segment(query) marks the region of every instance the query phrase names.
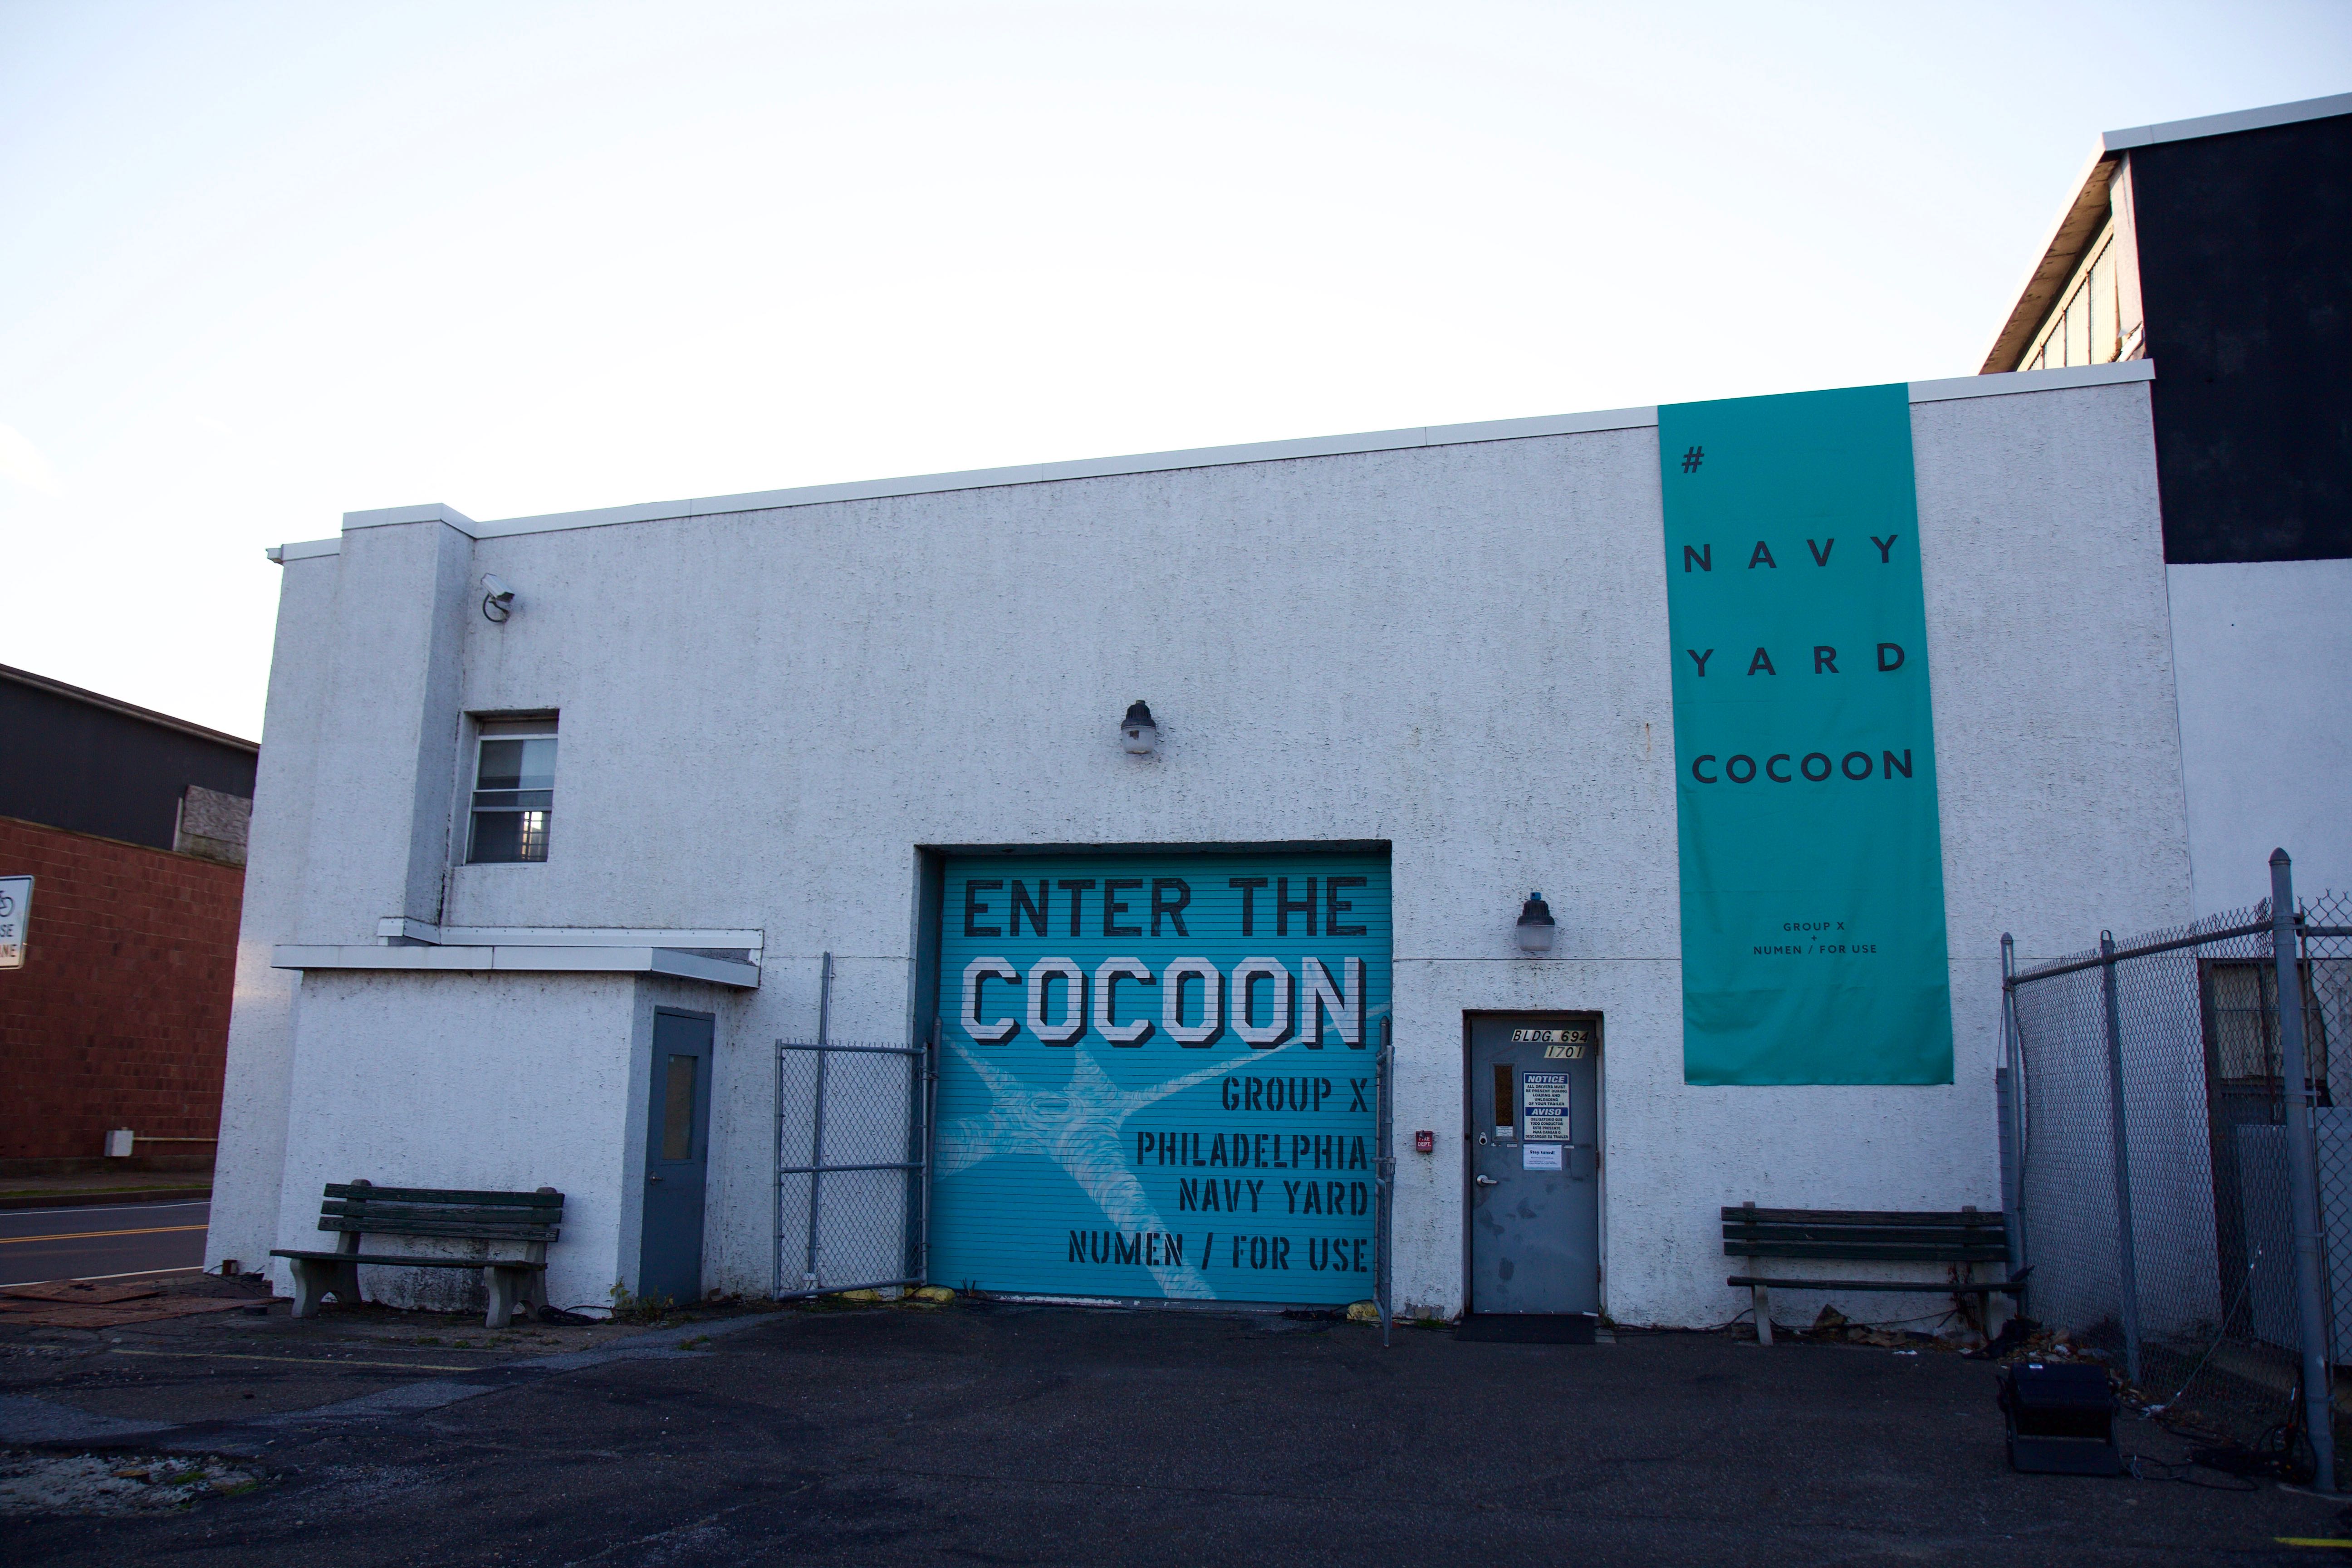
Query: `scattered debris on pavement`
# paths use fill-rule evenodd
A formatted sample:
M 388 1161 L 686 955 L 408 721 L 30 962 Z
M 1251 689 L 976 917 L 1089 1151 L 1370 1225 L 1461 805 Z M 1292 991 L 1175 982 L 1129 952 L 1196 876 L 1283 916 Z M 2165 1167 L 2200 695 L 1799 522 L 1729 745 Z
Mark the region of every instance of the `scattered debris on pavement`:
M 1973 1355 L 1984 1342 L 1982 1335 L 1971 1329 L 1943 1334 L 1887 1325 L 1873 1325 L 1852 1321 L 1833 1306 L 1824 1305 L 1811 1326 L 1797 1328 L 1774 1321 L 1774 1339 L 1813 1343 L 1851 1343 L 1895 1350 L 1900 1353 L 1915 1353 L 1925 1349 Z M 1735 1337 L 1745 1335 L 1752 1342 L 1755 1331 L 1751 1324 L 1735 1323 L 1732 1330 Z
M 266 1312 L 274 1300 L 267 1284 L 257 1279 L 205 1276 L 192 1279 L 103 1282 L 66 1279 L 0 1288 L 0 1321 L 41 1327 L 100 1330 L 168 1319 L 233 1310 Z
M 205 1457 L 142 1456 L 10 1451 L 0 1454 L 0 1516 L 67 1515 L 125 1516 L 190 1508 L 206 1498 L 240 1495 L 262 1485 L 262 1477 L 228 1460 Z

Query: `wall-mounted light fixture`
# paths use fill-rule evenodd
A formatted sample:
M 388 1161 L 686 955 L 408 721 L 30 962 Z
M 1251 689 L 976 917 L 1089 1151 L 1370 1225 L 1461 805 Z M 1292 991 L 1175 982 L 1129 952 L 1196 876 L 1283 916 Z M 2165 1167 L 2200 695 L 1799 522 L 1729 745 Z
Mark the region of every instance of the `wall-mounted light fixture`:
M 495 623 L 502 623 L 509 619 L 515 596 L 514 591 L 495 574 L 485 574 L 481 580 L 485 592 L 481 606 L 486 618 Z
M 1556 921 L 1539 892 L 1531 891 L 1517 921 L 1517 939 L 1521 951 L 1532 954 L 1548 952 L 1552 949 L 1556 930 Z
M 1140 700 L 1131 703 L 1120 726 L 1121 742 L 1128 753 L 1138 755 L 1150 755 L 1156 751 L 1159 736 L 1158 728 L 1147 703 Z

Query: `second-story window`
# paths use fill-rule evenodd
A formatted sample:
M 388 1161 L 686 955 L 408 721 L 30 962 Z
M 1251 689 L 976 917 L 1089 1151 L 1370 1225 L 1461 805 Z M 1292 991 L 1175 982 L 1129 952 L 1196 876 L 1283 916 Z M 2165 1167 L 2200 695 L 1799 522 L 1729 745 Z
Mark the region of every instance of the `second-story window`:
M 554 718 L 541 720 L 481 721 L 479 725 L 467 861 L 473 864 L 537 862 L 547 859 L 551 825 L 558 742 Z

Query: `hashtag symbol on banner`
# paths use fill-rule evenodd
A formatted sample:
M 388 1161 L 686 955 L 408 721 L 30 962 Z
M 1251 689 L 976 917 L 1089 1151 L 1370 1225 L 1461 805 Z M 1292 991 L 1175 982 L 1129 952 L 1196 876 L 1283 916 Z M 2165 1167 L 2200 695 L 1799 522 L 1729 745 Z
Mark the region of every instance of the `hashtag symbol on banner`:
M 1703 447 L 1695 444 L 1687 449 L 1682 459 L 1682 470 L 1686 474 L 1692 473 L 1698 469 L 1703 460 Z

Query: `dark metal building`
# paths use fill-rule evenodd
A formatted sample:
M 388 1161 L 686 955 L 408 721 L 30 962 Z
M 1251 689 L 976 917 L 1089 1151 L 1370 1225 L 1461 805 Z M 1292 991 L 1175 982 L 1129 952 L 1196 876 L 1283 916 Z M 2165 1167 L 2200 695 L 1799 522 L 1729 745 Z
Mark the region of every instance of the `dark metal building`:
M 1985 374 L 2148 358 L 2159 362 L 2153 407 L 2168 562 L 2176 565 L 2352 558 L 2352 94 L 2107 133 L 1981 367 Z
M 0 667 L 0 816 L 166 850 L 196 853 L 240 866 L 244 861 L 242 818 L 250 808 L 258 749 L 256 743 L 22 670 Z M 222 799 L 190 799 L 191 788 Z

